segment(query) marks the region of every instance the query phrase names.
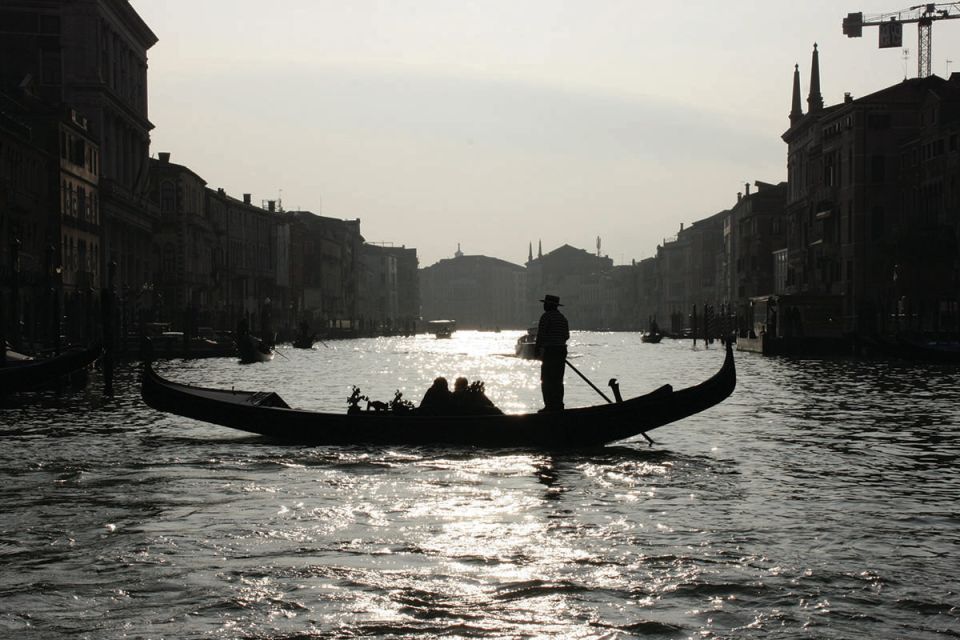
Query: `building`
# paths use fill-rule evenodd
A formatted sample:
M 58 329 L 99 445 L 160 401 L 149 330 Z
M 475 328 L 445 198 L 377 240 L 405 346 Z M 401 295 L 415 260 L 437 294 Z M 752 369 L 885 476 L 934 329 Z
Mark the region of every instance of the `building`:
M 400 332 L 407 333 L 415 332 L 420 313 L 420 303 L 417 249 L 368 243 L 361 245 L 361 273 L 359 293 L 359 326 L 361 333 L 377 335 Z
M 425 321 L 444 319 L 456 321 L 458 328 L 490 330 L 501 328 L 525 328 L 540 315 L 533 315 L 526 297 L 526 273 L 523 267 L 500 259 L 479 255 L 464 255 L 459 248 L 453 258 L 442 259 L 433 265 L 420 270 L 420 288 L 422 299 L 422 317 Z
M 161 152 L 157 160 L 151 160 L 149 176 L 149 198 L 160 211 L 160 219 L 155 228 L 154 243 L 154 289 L 163 306 L 164 315 L 192 333 L 199 326 L 210 325 L 213 321 L 210 312 L 215 298 L 214 265 L 213 257 L 217 247 L 217 238 L 207 210 L 206 181 L 187 167 L 170 161 L 170 153 Z
M 52 285 L 52 264 L 58 235 L 51 212 L 57 210 L 49 177 L 55 174 L 57 164 L 55 156 L 44 151 L 34 128 L 25 119 L 25 110 L 22 105 L 4 94 L 0 94 L 0 337 L 19 347 L 25 342 L 31 342 L 48 333 L 50 324 L 43 326 L 49 301 L 47 292 Z
M 607 329 L 611 327 L 617 314 L 616 307 L 616 292 L 611 274 L 613 262 L 609 257 L 593 254 L 566 244 L 544 255 L 538 252 L 538 258 L 527 260 L 527 292 L 525 309 L 530 318 L 537 318 L 542 311 L 537 301 L 547 293 L 560 296 L 571 328 L 582 329 Z
M 285 214 L 291 225 L 291 241 L 290 254 L 293 260 L 302 262 L 302 271 L 292 277 L 291 303 L 295 317 L 308 323 L 323 334 L 342 335 L 353 335 L 357 334 L 360 314 L 361 248 L 364 241 L 360 231 L 360 219 L 345 220 L 321 216 L 308 211 L 292 211 Z
M 745 185 L 745 194 L 737 193 L 737 201 L 726 220 L 724 232 L 724 251 L 730 258 L 724 260 L 725 265 L 722 269 L 724 282 L 718 291 L 718 302 L 743 317 L 747 314 L 750 299 L 757 296 L 784 292 L 778 290 L 775 277 L 777 256 L 783 256 L 786 245 L 786 237 L 783 222 L 787 188 L 786 181 L 776 185 L 755 181 L 756 191 L 752 193 L 749 184 Z
M 933 76 L 910 79 L 858 99 L 847 94 L 843 103 L 824 108 L 819 85 L 819 57 L 814 47 L 807 114 L 800 110 L 799 71 L 795 69 L 790 127 L 782 136 L 788 147 L 788 189 L 786 207 L 785 293 L 836 297 L 841 310 L 837 319 L 847 334 L 889 331 L 902 315 L 916 316 L 915 324 L 929 330 L 947 320 L 956 301 L 956 288 L 949 285 L 956 256 L 956 208 L 950 208 L 949 131 L 956 117 L 958 80 Z
M 150 124 L 147 114 L 146 51 L 158 40 L 126 0 L 5 0 L 0 21 L 0 90 L 30 95 L 47 106 L 31 108 L 38 117 L 51 109 L 67 116 L 57 118 L 62 173 L 53 193 L 60 193 L 62 231 L 52 243 L 58 256 L 50 258 L 61 265 L 63 290 L 67 331 L 75 338 L 89 338 L 94 334 L 98 311 L 97 289 L 106 285 L 107 264 L 116 262 L 118 282 L 127 291 L 139 290 L 150 281 L 153 227 L 158 215 L 146 199 Z
M 279 214 L 254 205 L 249 194 L 243 194 L 242 201 L 230 196 L 222 189 L 213 190 L 208 188 L 204 190 L 207 215 L 216 239 L 212 251 L 212 287 L 209 298 L 211 324 L 219 328 L 234 328 L 240 320 L 245 320 L 251 331 L 269 335 L 277 330 L 275 319 L 283 324 L 286 317 L 283 292 L 278 292 L 277 235 Z

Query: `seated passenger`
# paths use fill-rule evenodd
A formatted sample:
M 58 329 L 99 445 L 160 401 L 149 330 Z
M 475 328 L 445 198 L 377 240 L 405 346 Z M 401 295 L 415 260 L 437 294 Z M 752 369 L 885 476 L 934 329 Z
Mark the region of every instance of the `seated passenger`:
M 452 396 L 453 411 L 458 415 L 502 415 L 502 411 L 498 409 L 484 393 L 484 383 L 478 380 L 471 384 L 465 377 L 459 377 L 455 382 L 455 387 Z
M 432 385 L 426 392 L 417 410 L 419 413 L 435 415 L 447 415 L 451 413 L 452 395 L 449 389 L 447 380 L 443 377 L 439 377 L 434 380 Z

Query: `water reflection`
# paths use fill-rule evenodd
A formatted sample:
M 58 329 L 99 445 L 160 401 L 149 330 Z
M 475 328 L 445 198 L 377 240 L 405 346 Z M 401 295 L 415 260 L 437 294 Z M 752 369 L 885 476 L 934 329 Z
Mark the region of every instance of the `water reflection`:
M 118 370 L 118 397 L 105 402 L 95 384 L 83 393 L 5 400 L 0 413 L 0 559 L 0 632 L 11 637 L 331 637 L 637 637 L 889 637 L 932 638 L 955 627 L 957 580 L 948 560 L 957 546 L 958 455 L 957 370 L 846 361 L 800 362 L 738 355 L 738 391 L 720 406 L 654 432 L 655 448 L 639 440 L 590 451 L 555 453 L 432 448 L 294 447 L 145 409 L 135 391 L 136 370 Z M 289 349 L 271 363 L 241 367 L 232 359 L 163 363 L 170 378 L 216 387 L 277 390 L 294 406 L 342 412 L 352 383 L 376 397 L 391 397 L 395 389 L 416 400 L 436 374 L 482 379 L 498 406 L 522 412 L 540 407 L 538 365 L 508 357 L 518 333 L 458 333 L 448 342 L 425 337 L 340 342 L 311 351 Z M 686 387 L 718 369 L 723 352 L 671 341 L 648 347 L 626 334 L 575 334 L 571 347 L 578 368 L 595 381 L 617 376 L 627 397 L 666 383 Z M 568 375 L 567 396 L 574 406 L 597 403 L 595 391 Z

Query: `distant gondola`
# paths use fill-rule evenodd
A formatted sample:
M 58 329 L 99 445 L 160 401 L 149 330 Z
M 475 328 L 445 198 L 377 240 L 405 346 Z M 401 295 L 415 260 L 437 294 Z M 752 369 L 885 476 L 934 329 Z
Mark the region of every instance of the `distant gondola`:
M 435 335 L 437 339 L 451 338 L 456 328 L 456 322 L 452 320 L 434 320 L 428 322 L 429 331 Z
M 401 412 L 358 412 L 338 414 L 292 409 L 276 393 L 235 391 L 194 387 L 169 381 L 158 375 L 149 363 L 145 365 L 142 383 L 142 396 L 147 405 L 161 411 L 266 436 L 276 440 L 315 445 L 348 444 L 421 445 L 427 444 L 509 448 L 557 449 L 597 446 L 643 434 L 655 428 L 706 410 L 727 398 L 735 388 L 736 376 L 732 350 L 728 344 L 724 362 L 718 373 L 700 384 L 676 391 L 668 384 L 648 394 L 619 402 L 547 413 L 468 416 L 426 416 L 412 410 Z
M 236 338 L 236 344 L 240 357 L 240 363 L 247 364 L 258 362 L 267 362 L 273 359 L 274 355 L 273 349 L 264 341 L 251 335 L 247 334 Z
M 529 328 L 527 332 L 518 338 L 515 345 L 515 356 L 525 359 L 539 359 L 536 352 L 536 338 L 538 330 L 538 326 L 534 326 Z
M 86 348 L 79 347 L 69 349 L 60 355 L 49 358 L 24 360 L 9 362 L 0 367 L 0 394 L 29 390 L 45 386 L 55 382 L 60 378 L 83 369 L 91 364 L 100 356 L 102 349 L 99 344 Z
M 641 334 L 641 342 L 654 344 L 658 343 L 662 340 L 663 336 L 656 321 L 651 319 L 648 330 Z

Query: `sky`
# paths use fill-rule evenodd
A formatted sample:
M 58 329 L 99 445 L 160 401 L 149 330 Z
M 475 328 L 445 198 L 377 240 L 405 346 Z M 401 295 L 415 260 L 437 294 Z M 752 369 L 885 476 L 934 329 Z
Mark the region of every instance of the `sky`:
M 865 28 L 863 38 L 846 38 L 840 27 L 845 14 L 860 11 L 869 16 L 910 8 L 909 3 L 850 0 L 698 0 L 656 3 L 645 0 L 272 0 L 130 0 L 160 41 L 148 51 L 149 118 L 153 124 L 151 155 L 162 152 L 236 198 L 251 192 L 254 202 L 281 200 L 283 207 L 360 221 L 366 241 L 416 248 L 422 268 L 461 251 L 524 264 L 531 244 L 545 253 L 565 244 L 602 253 L 619 265 L 649 257 L 681 228 L 732 206 L 746 183 L 786 180 L 786 147 L 781 138 L 788 125 L 794 64 L 799 64 L 805 110 L 813 43 L 818 43 L 822 94 L 827 105 L 842 102 L 845 91 L 860 97 L 917 75 L 916 25 L 903 26 L 904 49 L 879 49 L 877 27 Z M 941 20 L 933 24 L 932 72 L 943 77 L 960 69 L 960 20 Z

